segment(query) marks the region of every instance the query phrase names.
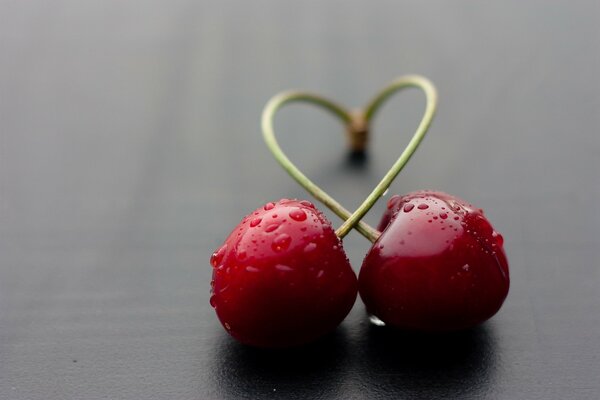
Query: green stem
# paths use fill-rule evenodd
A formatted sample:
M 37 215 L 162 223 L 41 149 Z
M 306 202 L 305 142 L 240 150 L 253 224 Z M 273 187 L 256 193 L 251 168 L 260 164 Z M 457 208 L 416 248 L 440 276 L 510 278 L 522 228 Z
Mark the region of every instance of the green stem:
M 362 219 L 363 217 L 388 188 L 394 179 L 403 168 L 417 148 L 424 137 L 432 121 L 436 111 L 437 103 L 437 91 L 431 82 L 427 79 L 421 76 L 415 75 L 409 75 L 397 79 L 384 88 L 365 108 L 364 115 L 368 124 L 382 104 L 393 94 L 402 89 L 409 87 L 416 87 L 422 89 L 426 96 L 426 106 L 424 114 L 420 123 L 415 133 L 407 146 L 398 159 L 367 198 L 351 216 L 345 220 L 341 227 L 336 230 L 336 234 L 341 238 L 347 235 L 354 225 Z
M 351 115 L 344 107 L 317 95 L 304 92 L 290 91 L 278 94 L 269 101 L 263 111 L 261 124 L 264 139 L 270 151 L 287 173 L 318 200 L 326 206 L 342 219 L 345 220 L 351 216 L 351 213 L 303 174 L 289 159 L 284 153 L 276 140 L 273 127 L 273 120 L 276 113 L 280 108 L 286 104 L 294 102 L 305 102 L 321 106 L 336 116 L 345 124 L 350 124 L 352 119 Z M 379 235 L 378 231 L 362 221 L 357 221 L 353 226 L 364 236 L 373 243 Z

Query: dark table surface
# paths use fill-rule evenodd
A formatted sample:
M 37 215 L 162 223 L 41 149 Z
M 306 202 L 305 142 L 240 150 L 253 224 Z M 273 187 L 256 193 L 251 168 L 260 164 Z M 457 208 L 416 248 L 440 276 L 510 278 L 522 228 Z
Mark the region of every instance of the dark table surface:
M 0 1 L 0 399 L 300 399 L 477 398 L 504 399 L 600 399 L 600 135 L 600 3 L 577 1 L 418 2 L 342 1 L 329 2 L 41 1 Z M 209 305 L 210 255 L 243 215 L 271 199 L 309 196 L 279 168 L 264 146 L 258 125 L 262 107 L 272 94 L 290 87 L 316 90 L 349 105 L 361 105 L 388 80 L 407 72 L 430 76 L 440 91 L 440 109 L 433 126 L 413 160 L 392 186 L 391 193 L 430 187 L 459 195 L 482 207 L 505 239 L 513 277 L 509 297 L 500 312 L 483 326 L 464 333 L 432 337 L 394 333 L 368 324 L 360 299 L 336 333 L 300 351 L 264 352 L 241 346 L 226 334 Z M 411 90 L 389 102 L 377 120 L 368 163 L 360 169 L 346 165 L 343 129 L 329 116 L 304 106 L 284 110 L 276 122 L 283 146 L 304 171 L 350 208 L 356 207 L 391 164 L 416 126 L 424 103 L 422 94 Z M 354 232 L 344 242 L 356 271 L 370 244 Z M 365 219 L 376 224 L 384 205 L 381 200 Z

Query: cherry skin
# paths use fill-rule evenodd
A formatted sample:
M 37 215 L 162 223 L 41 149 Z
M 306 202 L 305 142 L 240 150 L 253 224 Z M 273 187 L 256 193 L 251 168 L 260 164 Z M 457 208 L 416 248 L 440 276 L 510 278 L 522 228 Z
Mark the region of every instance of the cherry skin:
M 507 295 L 509 287 L 509 274 L 507 258 L 504 252 L 502 236 L 496 232 L 481 210 L 456 197 L 441 192 L 421 191 L 391 198 L 379 226 L 382 233 L 365 258 L 359 276 L 359 293 L 369 312 L 388 325 L 402 329 L 433 332 L 457 330 L 472 327 L 490 318 L 499 310 Z
M 335 329 L 352 308 L 357 296 L 357 278 L 350 265 L 340 241 L 326 217 L 309 202 L 283 199 L 276 203 L 269 203 L 245 217 L 211 258 L 213 272 L 211 304 L 224 327 L 233 337 L 245 344 L 261 347 L 290 347 L 310 342 Z

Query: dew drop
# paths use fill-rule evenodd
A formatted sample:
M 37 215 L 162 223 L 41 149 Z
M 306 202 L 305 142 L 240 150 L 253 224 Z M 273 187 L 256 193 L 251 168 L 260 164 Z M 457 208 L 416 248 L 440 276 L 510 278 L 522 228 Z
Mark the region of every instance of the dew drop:
M 248 272 L 257 273 L 255 272 L 260 272 L 260 269 L 257 268 L 252 266 L 248 266 L 244 269 Z
M 209 300 L 210 305 L 214 308 L 216 308 L 216 295 L 212 295 Z
M 250 227 L 255 227 L 260 224 L 260 223 L 262 220 L 262 218 L 257 218 L 253 219 L 250 223 Z
M 226 322 L 225 321 L 224 325 L 227 330 L 231 330 L 231 326 Z
M 227 247 L 225 243 L 223 246 L 222 246 L 216 251 L 211 255 L 210 262 L 214 269 L 215 268 L 220 264 L 224 257 Z
M 417 208 L 421 210 L 424 210 L 429 208 L 430 207 L 426 204 L 422 203 L 423 204 L 419 204 Z
M 273 241 L 271 246 L 274 251 L 280 251 L 284 250 L 288 248 L 291 242 L 291 238 L 288 234 L 284 233 L 282 233 L 276 237 Z
M 325 272 L 324 270 L 320 270 L 317 274 L 317 278 L 321 278 L 324 274 Z
M 304 251 L 306 253 L 308 253 L 313 251 L 317 248 L 317 244 L 313 242 L 311 242 L 305 246 Z
M 272 232 L 277 229 L 280 225 L 279 223 L 274 223 L 267 225 L 265 229 L 265 232 Z
M 409 212 L 414 208 L 414 204 L 410 203 L 409 203 L 405 205 L 403 209 L 404 211 L 404 212 L 408 213 Z
M 448 216 L 447 213 L 443 212 L 442 211 L 439 215 L 439 217 L 443 219 L 447 219 Z
M 301 200 L 303 201 L 300 201 L 300 204 L 304 206 L 309 207 L 314 209 L 315 208 L 313 204 L 309 201 L 305 200 Z
M 470 267 L 469 264 L 466 264 L 462 266 L 462 268 L 463 270 L 468 272 Z
M 265 210 L 267 211 L 273 209 L 275 206 L 276 205 L 272 202 L 268 202 L 270 203 L 265 204 L 264 209 Z
M 387 325 L 383 321 L 374 315 L 370 315 L 369 318 L 369 320 L 373 325 L 381 327 Z
M 504 240 L 502 235 L 495 231 L 493 231 L 492 236 L 493 237 L 496 239 L 496 243 L 501 246 L 503 245 Z
M 338 249 L 338 246 L 336 245 L 335 245 L 331 248 L 335 251 L 339 250 Z
M 303 210 L 299 209 L 295 209 L 295 210 L 290 211 L 289 215 L 293 220 L 298 221 L 303 221 L 307 219 L 307 215 L 306 214 Z
M 280 264 L 278 264 L 274 267 L 279 271 L 286 272 L 290 272 L 294 269 L 286 265 Z

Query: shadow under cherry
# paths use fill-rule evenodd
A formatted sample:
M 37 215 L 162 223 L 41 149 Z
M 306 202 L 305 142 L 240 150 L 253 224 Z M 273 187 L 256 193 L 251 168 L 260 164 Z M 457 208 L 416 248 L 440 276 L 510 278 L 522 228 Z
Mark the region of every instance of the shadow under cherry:
M 489 391 L 494 379 L 496 361 L 495 340 L 492 327 L 486 324 L 465 331 L 440 334 L 410 333 L 398 331 L 388 327 L 376 326 L 365 321 L 361 326 L 356 345 L 359 351 L 355 360 L 362 387 L 369 388 L 370 393 L 364 393 L 366 398 L 477 398 Z
M 348 364 L 347 355 L 347 342 L 343 327 L 339 327 L 335 332 L 312 344 L 290 349 L 261 349 L 242 345 L 226 335 L 222 336 L 213 358 L 213 380 L 220 395 L 229 399 L 283 398 L 288 399 L 325 398 L 334 398 L 340 383 L 339 377 Z

